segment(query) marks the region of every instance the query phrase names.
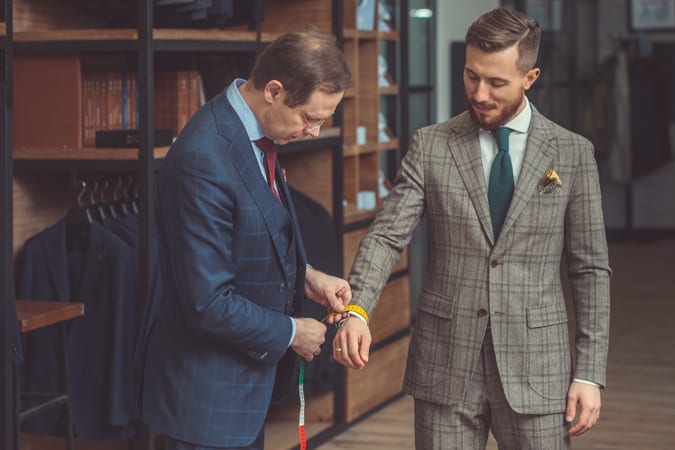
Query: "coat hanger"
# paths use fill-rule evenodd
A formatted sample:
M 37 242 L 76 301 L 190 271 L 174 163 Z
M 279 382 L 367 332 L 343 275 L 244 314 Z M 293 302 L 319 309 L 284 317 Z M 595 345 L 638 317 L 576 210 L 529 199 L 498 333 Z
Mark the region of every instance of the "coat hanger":
M 94 220 L 90 210 L 83 200 L 88 187 L 85 180 L 80 180 L 79 185 L 81 189 L 77 198 L 77 204 L 69 210 L 68 214 L 66 217 L 66 223 L 69 225 L 90 225 Z
M 124 189 L 124 199 L 126 203 L 128 208 L 130 209 L 132 214 L 137 215 L 139 211 L 138 206 L 136 201 L 129 192 L 134 186 L 134 180 L 132 175 L 128 175 L 128 182 Z
M 104 210 L 100 202 L 96 202 L 95 195 L 98 190 L 99 183 L 97 178 L 93 180 L 94 187 L 89 196 L 90 203 L 90 207 L 94 210 L 94 216 L 98 221 L 102 222 L 106 220 L 106 215 Z
M 120 176 L 118 176 L 118 182 L 113 192 L 113 203 L 119 210 L 121 216 L 126 218 L 129 214 L 129 211 L 125 202 L 123 198 L 118 198 L 118 193 L 123 183 L 123 178 Z
M 94 220 L 92 213 L 87 204 L 84 203 L 84 196 L 87 190 L 87 184 L 85 180 L 80 180 L 79 185 L 81 189 L 77 198 L 77 204 L 70 209 L 65 219 L 66 229 L 66 248 L 68 253 L 82 253 L 86 247 L 88 242 L 90 227 Z
M 103 184 L 103 188 L 100 194 L 100 204 L 99 208 L 103 210 L 106 215 L 113 219 L 117 219 L 117 213 L 114 206 L 114 202 L 111 200 L 107 200 L 105 194 L 107 190 L 110 185 L 109 180 L 106 176 L 102 178 Z

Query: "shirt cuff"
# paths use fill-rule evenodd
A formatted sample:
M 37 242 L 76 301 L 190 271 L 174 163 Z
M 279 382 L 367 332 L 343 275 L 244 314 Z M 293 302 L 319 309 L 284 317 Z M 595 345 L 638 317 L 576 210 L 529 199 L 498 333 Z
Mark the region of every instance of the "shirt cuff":
M 577 383 L 588 384 L 599 388 L 603 388 L 602 387 L 600 384 L 590 381 L 582 379 L 576 378 L 577 377 L 573 378 L 573 382 L 579 382 Z
M 290 347 L 295 337 L 296 331 L 296 325 L 295 320 L 291 317 L 288 318 L 291 320 L 292 326 L 292 331 L 290 340 L 287 347 L 291 348 Z

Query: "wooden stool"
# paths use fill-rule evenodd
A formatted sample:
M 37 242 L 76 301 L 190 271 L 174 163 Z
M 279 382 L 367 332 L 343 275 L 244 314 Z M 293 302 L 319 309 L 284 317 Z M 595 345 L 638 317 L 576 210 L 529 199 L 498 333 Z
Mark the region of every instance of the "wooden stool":
M 15 364 L 15 390 L 17 450 L 20 450 L 20 425 L 23 420 L 48 409 L 59 406 L 64 407 L 66 429 L 64 435 L 67 450 L 73 450 L 73 438 L 72 413 L 69 399 L 68 382 L 68 365 L 67 342 L 66 321 L 79 317 L 84 314 L 84 307 L 83 303 L 48 301 L 17 300 L 16 305 L 18 325 L 20 333 L 26 333 L 54 325 L 58 326 L 60 337 L 59 347 L 58 351 L 60 356 L 62 376 L 62 392 L 53 394 L 41 393 L 21 393 L 18 364 Z M 27 396 L 37 396 L 44 397 L 45 401 L 21 412 L 20 399 L 22 395 Z

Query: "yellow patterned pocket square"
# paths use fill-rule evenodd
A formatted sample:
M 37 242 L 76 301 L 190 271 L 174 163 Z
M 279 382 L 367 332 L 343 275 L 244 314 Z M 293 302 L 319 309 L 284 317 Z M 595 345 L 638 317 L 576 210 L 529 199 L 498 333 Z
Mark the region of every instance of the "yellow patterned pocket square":
M 562 188 L 562 182 L 560 178 L 557 173 L 553 170 L 548 170 L 545 175 L 542 182 L 542 186 L 538 194 L 547 194 L 558 191 Z

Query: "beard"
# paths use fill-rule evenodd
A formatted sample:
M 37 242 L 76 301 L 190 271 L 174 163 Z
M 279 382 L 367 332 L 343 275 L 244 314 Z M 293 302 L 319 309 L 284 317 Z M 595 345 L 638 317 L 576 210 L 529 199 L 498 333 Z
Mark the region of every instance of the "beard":
M 468 111 L 472 120 L 481 128 L 487 130 L 491 130 L 496 128 L 502 126 L 514 117 L 518 111 L 524 99 L 524 91 L 516 100 L 505 102 L 501 110 L 497 116 L 484 116 L 477 112 L 475 108 L 477 105 L 484 109 L 497 110 L 498 106 L 496 103 L 476 102 L 472 101 L 465 92 L 465 105 Z

